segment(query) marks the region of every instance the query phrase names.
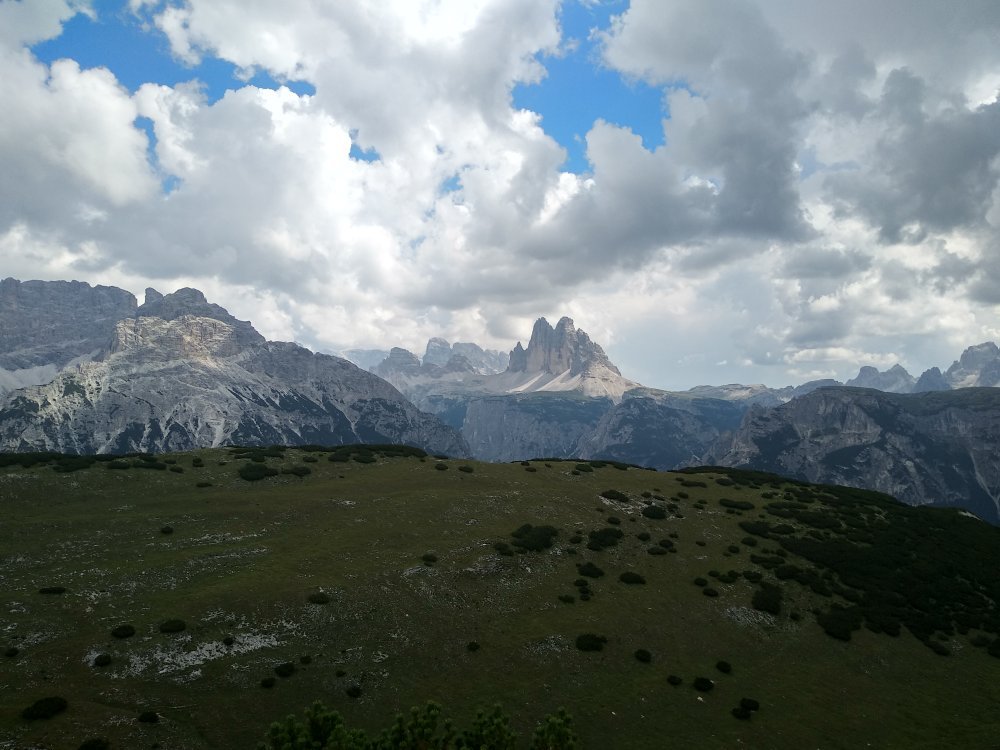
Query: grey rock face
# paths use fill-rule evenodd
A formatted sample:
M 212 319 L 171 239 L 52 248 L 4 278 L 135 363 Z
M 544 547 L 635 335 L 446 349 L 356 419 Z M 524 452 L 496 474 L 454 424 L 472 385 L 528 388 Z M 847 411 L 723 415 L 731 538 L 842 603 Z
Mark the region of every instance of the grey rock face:
M 600 346 L 593 342 L 585 332 L 577 330 L 569 317 L 562 317 L 554 330 L 544 318 L 538 319 L 534 325 L 529 343 L 523 358 L 512 353 L 510 358 L 512 362 L 517 358 L 517 372 L 560 374 L 568 371 L 571 376 L 575 376 L 596 365 L 601 365 L 619 376 L 621 372 L 612 364 Z
M 132 294 L 118 288 L 99 286 L 94 287 L 82 282 L 67 282 L 19 281 L 8 277 L 0 282 L 0 368 L 9 371 L 48 366 L 56 371 L 78 357 L 89 356 L 106 347 L 111 339 L 117 322 L 135 314 L 138 303 Z
M 950 390 L 950 384 L 938 367 L 933 367 L 923 373 L 914 385 L 912 391 L 915 393 Z
M 880 373 L 875 367 L 865 366 L 860 369 L 858 376 L 847 381 L 846 385 L 853 387 L 870 388 L 886 392 L 901 393 L 908 393 L 912 391 L 916 381 L 901 365 L 897 364 L 888 370 Z
M 952 388 L 971 387 L 991 387 L 1000 385 L 1000 349 L 992 342 L 986 342 L 981 344 L 967 348 L 962 354 L 959 360 L 953 363 L 944 375 Z
M 731 440 L 719 444 L 707 457 L 705 462 L 770 471 L 816 482 L 833 483 L 882 491 L 912 505 L 930 504 L 965 508 L 994 523 L 1000 521 L 1000 407 L 1000 388 L 975 388 L 923 394 L 890 394 L 872 390 L 825 388 L 771 409 L 755 408 L 748 413 Z
M 445 366 L 452 355 L 452 348 L 450 343 L 444 339 L 435 337 L 428 341 L 423 359 L 423 364 L 431 364 L 441 366 Z
M 389 356 L 388 350 L 372 349 L 351 349 L 333 353 L 333 355 L 347 360 L 364 370 L 370 371 Z
M 236 320 L 220 307 L 209 303 L 194 289 L 163 296 L 147 293 L 147 303 L 113 325 L 99 358 L 72 366 L 47 383 L 15 390 L 0 398 L 0 450 L 51 450 L 74 452 L 168 451 L 226 444 L 282 444 L 376 442 L 407 443 L 450 455 L 467 455 L 467 447 L 456 431 L 416 408 L 388 383 L 344 360 L 314 353 L 291 343 L 267 342 L 248 323 Z

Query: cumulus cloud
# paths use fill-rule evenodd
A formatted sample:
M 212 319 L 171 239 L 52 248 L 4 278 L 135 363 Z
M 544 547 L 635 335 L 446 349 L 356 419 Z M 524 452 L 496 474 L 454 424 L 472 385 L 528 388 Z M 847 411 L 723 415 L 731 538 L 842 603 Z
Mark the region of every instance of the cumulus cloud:
M 7 274 L 162 287 L 196 285 L 273 337 L 294 338 L 319 348 L 403 345 L 419 350 L 431 334 L 505 347 L 526 336 L 534 317 L 566 314 L 606 342 L 626 373 L 660 386 L 742 380 L 784 382 L 819 373 L 850 377 L 859 366 L 897 356 L 915 370 L 950 361 L 962 347 L 994 335 L 1000 273 L 1000 57 L 998 5 L 990 0 L 969 0 L 959 8 L 909 0 L 827 3 L 792 0 L 635 0 L 595 36 L 606 68 L 662 90 L 664 144 L 649 150 L 631 129 L 600 120 L 588 125 L 586 174 L 560 172 L 566 154 L 536 113 L 513 107 L 513 88 L 545 77 L 545 61 L 564 47 L 557 0 L 395 0 L 380 3 L 243 0 L 129 0 L 129 8 L 186 64 L 216 57 L 231 62 L 246 82 L 261 70 L 278 82 L 312 83 L 312 95 L 240 83 L 212 102 L 198 81 L 124 89 L 110 71 L 62 59 L 45 66 L 28 49 L 90 6 L 66 0 L 0 3 L 0 256 Z

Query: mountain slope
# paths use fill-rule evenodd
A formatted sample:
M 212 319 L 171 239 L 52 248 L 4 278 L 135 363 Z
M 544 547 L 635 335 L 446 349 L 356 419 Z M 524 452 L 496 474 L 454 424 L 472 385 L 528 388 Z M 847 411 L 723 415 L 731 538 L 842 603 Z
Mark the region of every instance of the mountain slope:
M 46 383 L 12 391 L 0 400 L 0 448 L 7 450 L 54 450 L 79 453 L 179 450 L 232 443 L 277 444 L 380 442 L 407 443 L 454 455 L 465 455 L 467 448 L 459 435 L 432 416 L 419 411 L 387 383 L 341 359 L 313 353 L 294 344 L 268 342 L 246 322 L 236 320 L 221 307 L 208 303 L 198 290 L 184 289 L 166 296 L 147 290 L 147 301 L 134 315 L 117 321 L 106 344 L 93 361 L 80 362 Z
M 772 471 L 812 481 L 875 489 L 914 505 L 928 504 L 963 507 L 994 523 L 1000 522 L 1000 465 L 995 458 L 1000 454 L 1000 389 L 978 388 L 904 395 L 849 388 L 824 388 L 775 408 L 751 410 L 732 438 L 721 442 L 705 459 L 708 463 Z

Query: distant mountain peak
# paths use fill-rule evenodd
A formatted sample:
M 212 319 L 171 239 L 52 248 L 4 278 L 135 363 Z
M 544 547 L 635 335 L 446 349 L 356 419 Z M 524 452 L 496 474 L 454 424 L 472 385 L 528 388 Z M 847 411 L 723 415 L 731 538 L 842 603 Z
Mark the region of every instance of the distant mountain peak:
M 543 316 L 535 321 L 527 349 L 522 348 L 520 341 L 511 353 L 508 371 L 513 372 L 560 374 L 568 372 L 570 376 L 580 375 L 598 366 L 602 367 L 620 376 L 620 371 L 610 361 L 601 347 L 590 339 L 585 332 L 576 328 L 572 319 L 568 317 L 562 317 L 554 329 Z

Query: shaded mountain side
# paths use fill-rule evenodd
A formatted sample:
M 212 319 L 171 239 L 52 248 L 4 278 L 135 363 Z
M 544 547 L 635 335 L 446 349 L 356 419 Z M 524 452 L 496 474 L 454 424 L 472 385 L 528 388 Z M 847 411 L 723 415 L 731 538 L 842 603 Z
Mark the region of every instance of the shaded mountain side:
M 889 394 L 873 390 L 844 388 L 824 388 L 773 409 L 751 409 L 731 438 L 722 439 L 706 456 L 707 463 L 777 472 L 815 482 L 847 485 L 882 491 L 912 505 L 954 506 L 964 508 L 993 523 L 1000 522 L 1000 423 L 1000 388 L 975 388 L 917 394 Z

